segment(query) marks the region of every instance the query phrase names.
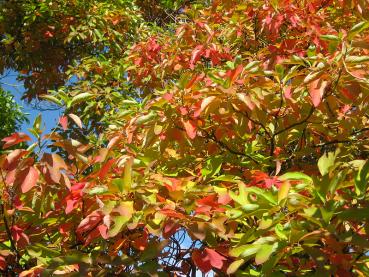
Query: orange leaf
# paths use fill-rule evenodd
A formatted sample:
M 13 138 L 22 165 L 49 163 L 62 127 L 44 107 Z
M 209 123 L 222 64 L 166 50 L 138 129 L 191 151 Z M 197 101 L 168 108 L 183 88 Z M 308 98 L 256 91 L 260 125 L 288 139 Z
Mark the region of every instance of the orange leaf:
M 25 193 L 32 189 L 37 183 L 39 176 L 39 174 L 37 170 L 32 166 L 31 166 L 25 171 L 25 175 L 23 180 L 21 184 L 21 189 L 22 193 Z
M 324 94 L 324 92 L 327 86 L 328 82 L 324 80 L 318 79 L 313 81 L 312 81 L 309 86 L 309 92 L 312 102 L 314 106 L 315 107 L 319 106 L 320 103 Z
M 59 122 L 62 127 L 64 131 L 68 129 L 68 118 L 65 116 L 63 116 L 59 118 Z
M 100 179 L 104 179 L 107 174 L 111 168 L 113 163 L 117 160 L 114 159 L 111 159 L 105 163 L 101 168 L 99 172 L 99 177 Z
M 134 240 L 133 243 L 133 245 L 137 250 L 144 251 L 148 244 L 148 234 L 147 230 L 144 230 L 143 234 L 139 237 Z
M 183 124 L 187 134 L 190 139 L 194 139 L 196 136 L 196 127 L 192 121 L 183 121 Z
M 214 96 L 210 96 L 206 98 L 201 102 L 201 106 L 200 109 L 196 110 L 194 114 L 194 118 L 195 117 L 201 116 L 199 115 L 213 102 L 216 97 Z
M 28 154 L 28 151 L 21 149 L 17 149 L 8 154 L 3 165 L 3 168 L 7 170 L 11 170 L 12 169 L 16 166 L 19 159 L 25 155 Z
M 166 208 L 162 209 L 161 208 L 160 213 L 161 213 L 169 217 L 175 218 L 182 219 L 186 218 L 184 214 L 177 212 L 177 211 Z
M 31 139 L 29 136 L 23 133 L 15 133 L 1 140 L 6 143 L 3 145 L 3 149 L 5 149 L 17 144 L 18 144 L 25 141 L 30 141 Z

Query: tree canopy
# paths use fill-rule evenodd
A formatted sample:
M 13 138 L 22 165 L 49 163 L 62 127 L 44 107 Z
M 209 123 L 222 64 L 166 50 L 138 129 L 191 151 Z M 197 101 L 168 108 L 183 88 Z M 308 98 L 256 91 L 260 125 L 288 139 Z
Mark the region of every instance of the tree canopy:
M 0 86 L 0 116 L 1 120 L 0 131 L 0 138 L 4 138 L 10 135 L 19 129 L 21 124 L 27 121 L 26 114 L 22 111 L 22 107 L 16 103 L 13 96 L 9 92 L 5 91 Z
M 43 134 L 41 117 L 37 118 L 31 130 L 33 138 L 19 132 L 3 139 L 4 149 L 29 140 L 30 148 L 12 150 L 0 157 L 1 184 L 0 268 L 4 274 L 16 273 L 25 276 L 49 275 L 196 276 L 197 272 L 212 273 L 218 276 L 367 276 L 369 243 L 368 149 L 369 117 L 369 3 L 365 0 L 285 0 L 281 1 L 239 0 L 186 1 L 9 0 L 0 2 L 0 28 L 2 32 L 0 69 L 17 71 L 26 88 L 24 97 L 31 101 L 47 101 L 63 108 L 65 113 L 50 134 Z

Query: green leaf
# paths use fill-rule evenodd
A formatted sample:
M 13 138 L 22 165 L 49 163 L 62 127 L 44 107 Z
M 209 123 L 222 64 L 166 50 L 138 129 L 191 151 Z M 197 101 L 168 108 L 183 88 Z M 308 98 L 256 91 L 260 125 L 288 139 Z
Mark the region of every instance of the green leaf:
M 276 234 L 280 239 L 284 240 L 288 240 L 288 238 L 284 232 L 284 228 L 283 225 L 279 224 L 277 224 L 274 229 Z
M 232 248 L 229 252 L 230 255 L 234 257 L 240 257 L 247 258 L 253 255 L 259 250 L 260 246 L 261 245 L 255 244 L 246 244 L 248 245 L 243 245 L 238 247 Z
M 244 204 L 246 205 L 242 205 L 242 210 L 246 211 L 247 212 L 256 210 L 260 207 L 259 206 L 258 204 Z
M 114 216 L 113 218 L 114 224 L 113 228 L 111 228 L 108 232 L 109 237 L 115 237 L 118 233 L 122 231 L 123 228 L 130 219 L 130 217 L 119 215 L 121 216 Z
M 338 36 L 332 35 L 322 35 L 319 37 L 323 40 L 330 41 L 338 41 L 336 42 L 340 41 L 340 38 Z
M 365 21 L 362 21 L 353 26 L 349 32 L 347 37 L 349 40 L 353 39 L 356 35 L 360 33 L 369 27 L 369 22 Z
M 336 153 L 334 152 L 330 152 L 323 154 L 318 161 L 318 167 L 321 174 L 323 176 L 329 173 L 330 168 L 334 165 L 336 156 Z
M 348 63 L 354 64 L 368 62 L 369 60 L 369 56 L 348 56 L 345 61 Z
M 223 157 L 219 156 L 214 156 L 216 157 L 211 157 L 206 161 L 206 165 L 202 168 L 201 173 L 203 176 L 208 177 L 212 177 L 218 173 L 221 169 L 222 165 Z
M 278 191 L 278 203 L 281 204 L 281 202 L 287 198 L 291 185 L 290 182 L 283 182 Z
M 58 99 L 54 96 L 50 95 L 42 95 L 38 97 L 40 97 L 40 98 L 54 103 L 60 106 L 64 105 L 63 104 L 62 101 Z
M 146 115 L 141 116 L 136 119 L 135 123 L 138 125 L 140 125 L 148 122 L 155 118 L 157 116 L 155 112 L 152 111 Z
M 230 264 L 227 270 L 227 274 L 230 275 L 235 273 L 241 265 L 245 263 L 245 260 L 241 259 L 235 261 Z
M 303 180 L 307 182 L 308 183 L 312 183 L 312 178 L 307 175 L 303 173 L 297 172 L 288 172 L 278 177 L 281 181 L 290 180 Z
M 85 92 L 86 93 L 82 93 L 78 94 L 72 98 L 72 99 L 68 104 L 67 106 L 68 108 L 71 107 L 76 104 L 80 103 L 89 99 L 92 98 L 93 95 L 91 93 Z
M 270 256 L 273 252 L 273 245 L 267 244 L 263 244 L 258 250 L 255 257 L 255 263 L 258 265 L 262 264 L 268 260 Z
M 108 190 L 109 189 L 105 186 L 97 186 L 95 187 L 88 191 L 90 192 L 87 192 L 91 195 L 97 195 L 106 193 Z
M 357 195 L 363 195 L 366 191 L 368 187 L 369 177 L 368 179 L 369 165 L 369 160 L 368 160 L 361 169 L 360 169 L 355 178 L 355 191 Z

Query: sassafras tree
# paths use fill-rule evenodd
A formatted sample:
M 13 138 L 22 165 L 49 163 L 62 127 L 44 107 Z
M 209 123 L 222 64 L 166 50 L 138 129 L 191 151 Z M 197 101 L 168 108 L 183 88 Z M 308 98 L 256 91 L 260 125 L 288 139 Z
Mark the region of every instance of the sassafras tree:
M 33 138 L 23 134 L 15 134 L 4 139 L 4 149 L 29 139 L 30 148 L 10 151 L 1 157 L 1 240 L 0 267 L 4 274 L 15 272 L 22 276 L 80 274 L 90 276 L 118 275 L 129 276 L 196 276 L 197 272 L 211 272 L 219 276 L 329 276 L 369 275 L 367 253 L 369 249 L 368 228 L 369 201 L 367 192 L 369 165 L 367 158 L 369 76 L 369 5 L 365 0 L 265 1 L 214 0 L 210 1 L 82 1 L 18 1 L 16 6 L 9 5 L 12 1 L 4 1 L 0 25 L 5 35 L 0 48 L 3 52 L 2 67 L 18 70 L 27 87 L 25 96 L 32 100 L 49 101 L 65 109 L 59 125 L 49 134 L 43 134 L 41 117 L 36 121 L 32 130 Z M 10 24 L 12 15 L 18 24 Z

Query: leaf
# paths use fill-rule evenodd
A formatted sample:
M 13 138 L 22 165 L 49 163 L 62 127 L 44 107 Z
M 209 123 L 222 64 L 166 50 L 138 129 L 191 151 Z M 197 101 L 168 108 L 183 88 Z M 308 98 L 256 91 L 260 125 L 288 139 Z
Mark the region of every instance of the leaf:
M 312 178 L 309 176 L 303 173 L 297 172 L 288 172 L 278 177 L 281 181 L 290 180 L 303 180 L 307 182 L 308 183 L 312 183 Z
M 156 117 L 158 115 L 155 112 L 151 111 L 149 111 L 151 112 L 146 115 L 141 116 L 137 118 L 135 122 L 137 125 L 141 125 L 146 123 L 150 121 Z
M 237 260 L 231 263 L 228 268 L 226 273 L 229 275 L 231 275 L 235 273 L 239 268 L 241 265 L 245 263 L 245 260 L 241 259 L 240 259 L 238 260 Z
M 201 104 L 200 109 L 199 109 L 194 113 L 194 117 L 196 117 L 200 116 L 203 111 L 217 98 L 214 96 L 210 96 L 202 100 Z
M 66 116 L 62 116 L 59 118 L 59 122 L 65 132 L 68 128 L 68 118 Z
M 82 129 L 83 127 L 83 125 L 81 119 L 76 115 L 71 113 L 67 115 L 75 122 L 78 127 Z
M 117 160 L 113 159 L 111 159 L 107 161 L 101 168 L 99 172 L 99 175 L 98 175 L 100 179 L 104 179 L 109 171 L 110 171 L 112 166 L 115 162 Z
M 360 33 L 369 27 L 369 22 L 365 21 L 363 21 L 354 25 L 350 30 L 347 37 L 349 40 L 353 39 L 356 35 Z
M 97 225 L 97 223 L 101 222 L 103 215 L 101 211 L 94 211 L 88 215 L 81 221 L 76 230 L 77 233 L 81 234 L 85 232 L 87 232 L 93 228 Z
M 368 62 L 369 60 L 369 56 L 347 56 L 345 61 L 348 63 L 355 64 Z
M 248 258 L 253 255 L 259 250 L 260 246 L 261 245 L 255 244 L 246 244 L 248 245 L 243 245 L 233 248 L 230 249 L 229 254 L 231 256 L 235 257 L 239 257 Z
M 334 35 L 322 35 L 319 37 L 323 40 L 332 41 L 338 41 L 336 42 L 340 41 L 339 37 L 338 37 Z
M 30 141 L 31 139 L 29 136 L 23 133 L 15 133 L 10 136 L 3 138 L 1 141 L 5 142 L 4 146 L 3 144 L 3 149 L 5 149 L 20 143 L 26 141 Z
M 268 260 L 270 256 L 273 252 L 273 245 L 267 244 L 263 244 L 258 250 L 255 257 L 255 263 L 258 265 L 262 264 Z
M 7 155 L 4 163 L 3 166 L 4 169 L 9 170 L 15 167 L 19 160 L 21 158 L 27 154 L 28 154 L 28 151 L 21 149 L 16 149 Z
M 124 175 L 123 180 L 124 184 L 124 188 L 128 191 L 131 189 L 132 183 L 132 172 L 133 158 L 131 157 L 129 157 L 126 162 L 125 164 L 124 171 Z
M 110 230 L 109 228 L 108 235 L 110 237 L 115 237 L 118 233 L 122 231 L 123 227 L 127 224 L 130 219 L 130 217 L 119 215 L 113 217 L 114 225 Z
M 192 121 L 183 121 L 183 123 L 187 136 L 191 139 L 197 138 L 196 137 L 197 133 L 196 126 Z
M 67 106 L 68 108 L 71 107 L 76 104 L 80 103 L 89 99 L 93 97 L 94 96 L 90 93 L 86 92 L 78 94 L 76 96 L 75 95 Z
M 364 195 L 368 187 L 369 181 L 368 173 L 369 171 L 369 159 L 359 171 L 355 177 L 355 186 L 356 194 L 358 195 Z
M 103 194 L 107 192 L 108 192 L 108 188 L 105 186 L 97 186 L 89 190 L 89 195 L 98 195 Z
M 21 183 L 21 189 L 22 193 L 25 193 L 32 189 L 37 183 L 39 176 L 39 174 L 37 170 L 32 166 L 31 166 L 27 168 L 24 173 L 24 178 Z
M 45 94 L 46 95 L 41 95 L 39 96 L 40 98 L 54 103 L 60 106 L 61 106 L 64 104 L 60 101 L 62 100 L 57 99 L 56 97 L 51 95 Z
M 227 259 L 214 250 L 209 248 L 206 248 L 202 251 L 201 251 L 197 249 L 194 250 L 192 254 L 192 259 L 194 262 L 203 273 L 207 273 L 208 272 L 213 268 L 220 269 L 222 268 L 224 263 Z
M 253 110 L 255 107 L 255 105 L 251 99 L 250 96 L 244 93 L 237 93 L 236 95 L 238 99 L 242 102 L 251 110 Z
M 334 165 L 336 156 L 335 152 L 329 152 L 324 154 L 323 154 L 318 161 L 318 167 L 321 174 L 323 176 L 329 173 L 329 169 Z
M 283 182 L 278 191 L 278 202 L 279 204 L 284 200 L 287 198 L 291 185 L 290 182 Z
M 275 229 L 275 232 L 278 237 L 283 240 L 287 240 L 289 238 L 285 235 L 284 231 L 284 227 L 280 224 L 277 224 L 274 229 Z
M 321 79 L 319 79 L 312 81 L 309 85 L 309 92 L 312 102 L 315 107 L 319 106 L 320 103 L 324 94 L 326 88 L 328 84 L 328 82 Z

